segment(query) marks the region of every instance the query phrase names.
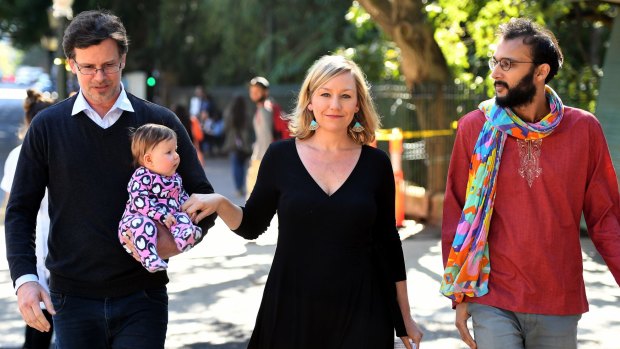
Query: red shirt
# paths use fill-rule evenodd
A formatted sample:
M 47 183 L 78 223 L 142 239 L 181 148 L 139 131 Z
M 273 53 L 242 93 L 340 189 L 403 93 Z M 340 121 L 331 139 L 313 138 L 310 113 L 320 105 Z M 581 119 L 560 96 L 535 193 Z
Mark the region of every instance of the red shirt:
M 506 141 L 498 174 L 495 203 L 488 238 L 491 268 L 488 294 L 478 298 L 465 298 L 469 301 L 517 312 L 556 315 L 580 314 L 589 310 L 585 290 L 580 239 L 580 220 L 583 211 L 591 239 L 617 281 L 620 285 L 620 213 L 618 183 L 605 138 L 598 120 L 591 114 L 579 109 L 565 107 L 562 121 L 552 134 L 541 141 L 522 141 L 510 136 Z M 443 212 L 442 236 L 443 258 L 445 266 L 464 203 L 471 156 L 480 131 L 486 119 L 481 111 L 477 110 L 466 115 L 460 120 L 449 168 Z

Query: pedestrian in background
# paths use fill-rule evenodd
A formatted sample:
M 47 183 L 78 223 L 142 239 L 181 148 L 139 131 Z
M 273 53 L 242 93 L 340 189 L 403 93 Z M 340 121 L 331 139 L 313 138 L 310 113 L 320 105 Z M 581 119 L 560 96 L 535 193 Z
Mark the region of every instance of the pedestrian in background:
M 620 285 L 620 213 L 618 183 L 602 128 L 593 114 L 564 105 L 554 90 L 548 85 L 562 65 L 563 57 L 560 47 L 553 33 L 527 19 L 515 18 L 499 27 L 499 44 L 489 62 L 495 87 L 495 98 L 482 102 L 478 109 L 460 118 L 448 174 L 443 213 L 442 239 L 445 270 L 441 290 L 456 306 L 456 325 L 463 340 L 471 348 L 503 348 L 507 349 L 540 348 L 577 349 L 577 326 L 582 314 L 588 310 L 583 276 L 582 253 L 580 243 L 580 222 L 583 212 L 591 239 Z M 471 315 L 473 321 L 474 339 L 468 330 L 467 321 Z
M 221 113 L 213 101 L 210 98 L 209 106 L 209 110 L 204 109 L 202 113 L 203 117 L 203 122 L 202 127 L 204 135 L 205 152 L 207 153 L 209 157 L 213 157 L 221 155 L 225 139 L 225 124 Z
M 204 159 L 202 153 L 200 144 L 204 138 L 204 135 L 201 128 L 199 119 L 196 117 L 189 114 L 187 109 L 181 104 L 175 104 L 172 109 L 175 114 L 179 119 L 183 125 L 191 140 L 195 150 L 198 158 L 202 166 L 204 166 Z
M 213 192 L 182 124 L 170 110 L 138 98 L 126 91 L 121 81 L 128 48 L 128 39 L 124 25 L 117 16 L 105 11 L 97 10 L 79 13 L 66 28 L 63 40 L 63 48 L 72 71 L 77 77 L 80 87 L 78 94 L 43 110 L 33 121 L 24 140 L 7 209 L 5 222 L 7 257 L 20 311 L 27 324 L 41 331 L 49 331 L 50 325 L 39 307 L 39 302 L 44 302 L 53 319 L 57 347 L 61 349 L 106 348 L 164 348 L 168 318 L 167 272 L 149 273 L 123 249 L 117 238 L 118 223 L 127 200 L 126 186 L 134 170 L 129 131 L 147 123 L 163 124 L 177 132 L 178 152 L 183 161 L 177 169 L 189 194 Z M 47 186 L 49 193 L 50 220 L 49 249 L 46 265 L 50 271 L 50 294 L 37 282 L 34 245 L 35 217 Z M 165 259 L 179 253 L 172 237 L 164 225 L 158 227 L 158 255 Z M 203 233 L 214 224 L 214 216 L 200 222 Z
M 255 239 L 267 229 L 274 214 L 278 214 L 278 243 L 254 329 L 248 348 L 273 349 L 359 348 L 394 349 L 394 329 L 408 349 L 420 344 L 422 332 L 411 316 L 406 281 L 406 272 L 401 244 L 395 222 L 395 185 L 390 159 L 384 152 L 370 146 L 380 122 L 374 107 L 364 75 L 355 63 L 341 56 L 323 56 L 310 68 L 300 90 L 296 110 L 290 120 L 293 138 L 273 143 L 266 152 L 260 167 L 256 184 L 244 208 L 238 207 L 222 195 L 192 195 L 183 207 L 190 216 L 196 215 L 197 220 L 216 212 L 235 233 L 247 239 Z
M 179 104 L 174 104 L 171 109 L 174 113 L 179 119 L 179 120 L 187 132 L 187 134 L 192 141 L 194 140 L 194 136 L 192 134 L 192 122 L 190 118 L 189 113 L 185 107 L 183 105 Z
M 246 195 L 249 197 L 254 187 L 256 180 L 260 163 L 268 147 L 273 141 L 273 110 L 266 107 L 265 103 L 269 98 L 269 81 L 263 77 L 258 76 L 251 79 L 249 85 L 249 93 L 250 99 L 256 104 L 256 109 L 252 123 L 254 132 L 255 140 L 253 144 L 251 157 L 246 179 Z
M 190 118 L 190 114 L 188 112 L 187 108 L 181 104 L 174 104 L 171 109 L 175 114 L 178 118 L 184 127 L 190 138 L 193 142 L 192 127 L 192 122 Z
M 48 210 L 47 189 L 41 203 L 36 218 L 36 235 L 35 239 L 36 249 L 36 267 L 38 282 L 45 291 L 49 293 L 49 271 L 45 266 L 45 260 L 48 253 L 47 238 L 48 240 L 50 222 Z M 41 93 L 32 89 L 28 89 L 26 98 L 24 101 L 24 123 L 18 135 L 22 140 L 32 121 L 37 114 L 44 109 L 53 104 L 53 100 L 45 98 Z M 43 305 L 42 311 L 45 318 L 50 324 L 49 332 L 42 332 L 30 326 L 26 325 L 25 332 L 24 349 L 49 349 L 53 332 L 52 316 Z M 20 144 L 10 152 L 6 160 L 4 170 L 4 175 L 0 183 L 0 188 L 6 193 L 7 199 L 10 195 L 11 188 L 14 180 L 18 159 L 22 147 Z
M 189 111 L 190 115 L 199 119 L 200 118 L 200 114 L 203 108 L 203 104 L 205 101 L 205 96 L 204 89 L 200 86 L 196 86 L 194 90 L 194 95 L 190 98 L 189 107 Z
M 203 111 L 206 107 L 208 103 L 206 99 L 206 95 L 202 86 L 195 86 L 194 95 L 190 98 L 189 109 L 190 129 L 189 133 L 196 150 L 198 158 L 202 166 L 204 166 L 204 156 L 202 150 L 203 142 L 205 138 L 202 127 Z
M 245 182 L 247 163 L 252 150 L 251 132 L 249 115 L 248 114 L 244 97 L 237 95 L 228 106 L 224 113 L 224 122 L 226 133 L 224 146 L 224 150 L 228 153 L 230 157 L 235 188 L 239 197 L 245 197 Z

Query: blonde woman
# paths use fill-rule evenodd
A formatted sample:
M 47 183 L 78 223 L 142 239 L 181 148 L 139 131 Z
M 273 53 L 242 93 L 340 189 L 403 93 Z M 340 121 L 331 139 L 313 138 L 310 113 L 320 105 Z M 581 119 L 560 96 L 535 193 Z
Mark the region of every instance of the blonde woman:
M 197 221 L 216 211 L 234 233 L 248 239 L 255 239 L 266 230 L 274 214 L 278 214 L 279 234 L 277 247 L 249 348 L 274 349 L 354 348 L 385 349 L 394 347 L 394 329 L 408 348 L 420 343 L 422 333 L 410 314 L 403 254 L 394 219 L 394 182 L 390 161 L 385 153 L 369 146 L 379 123 L 363 74 L 355 63 L 340 56 L 323 56 L 310 68 L 299 93 L 297 107 L 290 120 L 292 139 L 276 142 L 269 147 L 260 166 L 256 185 L 245 207 L 238 207 L 221 195 L 193 195 L 182 207 Z

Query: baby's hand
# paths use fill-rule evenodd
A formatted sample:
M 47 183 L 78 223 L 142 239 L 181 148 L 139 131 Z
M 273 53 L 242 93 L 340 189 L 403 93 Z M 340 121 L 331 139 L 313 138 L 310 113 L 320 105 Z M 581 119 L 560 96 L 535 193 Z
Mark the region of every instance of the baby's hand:
M 164 222 L 165 226 L 169 229 L 178 222 L 176 221 L 175 217 L 171 214 L 167 214 L 164 220 Z

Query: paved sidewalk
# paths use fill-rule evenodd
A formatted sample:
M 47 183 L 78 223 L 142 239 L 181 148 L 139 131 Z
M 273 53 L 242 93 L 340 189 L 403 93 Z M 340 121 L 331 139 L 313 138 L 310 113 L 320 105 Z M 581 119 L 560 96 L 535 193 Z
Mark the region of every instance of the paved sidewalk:
M 230 232 L 221 220 L 217 220 L 215 228 L 211 229 L 203 242 L 195 248 L 172 259 L 169 270 L 171 282 L 168 286 L 170 297 L 170 314 L 166 348 L 203 349 L 236 349 L 245 348 L 252 329 L 275 248 L 277 221 L 273 222 L 268 232 L 254 242 L 248 242 Z M 454 315 L 447 300 L 438 294 L 441 266 L 441 251 L 438 231 L 411 223 L 402 233 L 413 235 L 402 242 L 408 270 L 408 286 L 413 314 L 425 331 L 422 349 L 462 349 L 467 347 L 461 342 L 453 325 Z M 586 284 L 590 303 L 590 312 L 585 314 L 580 322 L 579 339 L 580 349 L 620 349 L 620 321 L 617 316 L 620 306 L 620 291 L 613 278 L 589 241 L 586 237 L 582 241 Z M 20 346 L 23 336 L 23 323 L 18 312 L 8 273 L 5 255 L 3 226 L 0 227 L 0 348 L 16 348 Z M 240 203 L 244 200 L 235 196 L 228 159 L 207 159 L 206 171 L 216 190 Z

